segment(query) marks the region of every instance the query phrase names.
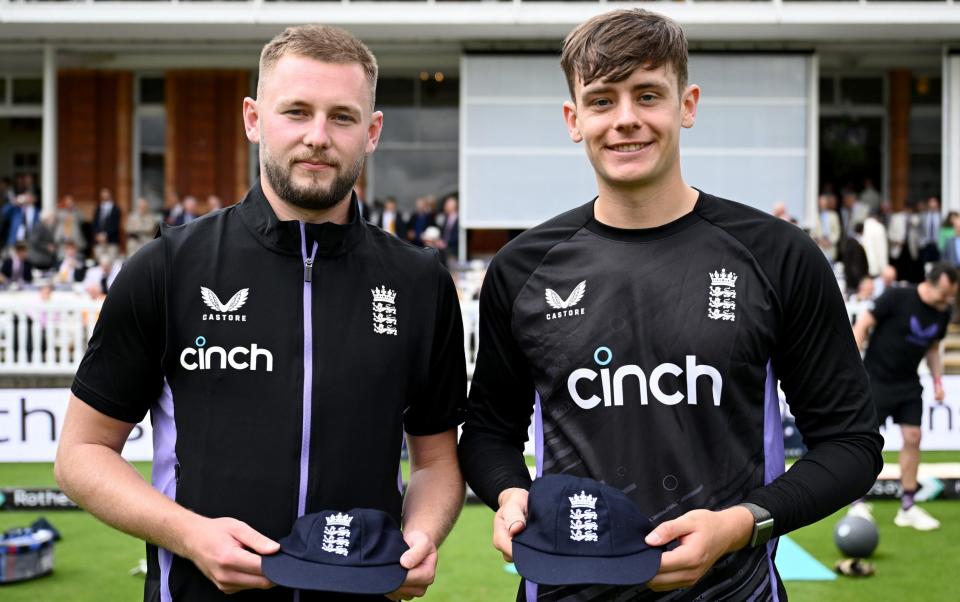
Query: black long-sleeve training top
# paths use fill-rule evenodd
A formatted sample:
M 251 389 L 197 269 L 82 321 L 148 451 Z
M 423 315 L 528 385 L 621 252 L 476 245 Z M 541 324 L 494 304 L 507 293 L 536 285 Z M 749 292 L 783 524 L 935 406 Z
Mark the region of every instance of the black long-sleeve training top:
M 624 490 L 656 524 L 697 508 L 722 509 L 747 500 L 768 509 L 776 521 L 776 536 L 818 520 L 869 490 L 882 465 L 881 444 L 867 380 L 834 274 L 818 247 L 799 228 L 743 205 L 701 193 L 693 212 L 661 227 L 639 230 L 614 229 L 593 219 L 593 201 L 522 234 L 494 258 L 483 285 L 480 304 L 480 347 L 460 449 L 461 462 L 470 487 L 494 509 L 500 492 L 509 487 L 530 487 L 530 478 L 521 454 L 532 413 L 536 423 L 537 474 L 563 473 L 592 477 Z M 522 586 L 520 598 L 555 601 L 741 599 L 786 599 L 773 563 L 775 541 L 761 549 L 745 549 L 721 559 L 694 588 L 659 595 L 642 588 Z M 779 381 L 810 451 L 785 473 L 777 391 Z

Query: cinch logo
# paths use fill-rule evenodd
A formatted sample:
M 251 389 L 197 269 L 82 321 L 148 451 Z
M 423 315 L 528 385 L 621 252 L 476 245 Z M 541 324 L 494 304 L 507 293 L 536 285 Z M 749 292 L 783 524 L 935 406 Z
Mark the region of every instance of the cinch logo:
M 180 354 L 180 363 L 183 368 L 190 371 L 196 370 L 225 369 L 229 366 L 234 369 L 256 371 L 258 367 L 258 359 L 264 359 L 267 373 L 273 371 L 273 356 L 269 350 L 259 348 L 255 343 L 248 347 L 235 347 L 229 350 L 216 346 L 206 347 L 207 340 L 202 336 L 198 336 L 195 341 L 196 348 L 187 347 Z
M 592 409 L 602 402 L 606 407 L 623 405 L 624 381 L 630 376 L 636 377 L 642 405 L 648 405 L 648 389 L 656 400 L 666 405 L 677 405 L 688 396 L 687 405 L 697 405 L 697 379 L 703 376 L 710 378 L 712 383 L 713 406 L 720 406 L 723 379 L 718 370 L 708 365 L 697 365 L 695 355 L 685 355 L 685 380 L 687 396 L 679 388 L 680 376 L 684 374 L 684 369 L 674 363 L 663 363 L 653 369 L 648 377 L 638 365 L 622 365 L 614 371 L 611 379 L 610 369 L 606 368 L 613 360 L 613 353 L 608 347 L 602 346 L 596 349 L 593 357 L 596 363 L 603 368 L 598 372 L 588 368 L 578 368 L 569 375 L 567 384 L 569 393 L 573 401 L 580 407 L 586 410 Z M 585 398 L 579 393 L 578 386 L 582 380 L 595 381 L 599 374 L 601 380 L 603 399 L 595 394 Z M 670 374 L 677 379 L 677 390 L 672 393 L 665 393 L 661 386 L 661 380 L 665 374 Z

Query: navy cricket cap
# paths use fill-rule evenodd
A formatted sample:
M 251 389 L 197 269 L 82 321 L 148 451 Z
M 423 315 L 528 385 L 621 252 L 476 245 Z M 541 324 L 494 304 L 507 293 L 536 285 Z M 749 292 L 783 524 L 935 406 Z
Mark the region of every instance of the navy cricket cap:
M 384 594 L 396 590 L 406 578 L 407 570 L 400 565 L 400 556 L 409 549 L 392 517 L 379 510 L 360 508 L 342 512 L 328 510 L 305 515 L 297 519 L 290 534 L 279 541 L 281 548 L 277 554 L 262 557 L 262 570 L 265 576 L 276 584 L 292 588 L 362 594 Z
M 653 578 L 659 570 L 662 548 L 648 546 L 643 539 L 652 529 L 651 522 L 622 491 L 594 480 L 566 475 L 546 475 L 535 480 L 529 492 L 527 527 L 513 539 L 513 557 L 518 573 L 531 582 L 547 585 L 601 584 L 616 585 L 643 584 Z

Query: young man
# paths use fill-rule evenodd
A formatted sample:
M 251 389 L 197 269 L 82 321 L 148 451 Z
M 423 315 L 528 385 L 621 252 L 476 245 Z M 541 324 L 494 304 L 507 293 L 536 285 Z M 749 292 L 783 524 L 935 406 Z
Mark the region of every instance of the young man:
M 145 600 L 218 600 L 244 589 L 243 600 L 383 600 L 276 588 L 261 574 L 261 555 L 275 553 L 297 517 L 327 509 L 375 508 L 389 513 L 401 525 L 410 548 L 400 561 L 410 571 L 404 584 L 388 597 L 397 600 L 422 596 L 434 577 L 438 548 L 462 506 L 463 485 L 456 459 L 456 429 L 466 389 L 462 329 L 455 286 L 433 251 L 415 248 L 360 220 L 352 190 L 366 156 L 374 151 L 381 133 L 382 113 L 373 110 L 377 64 L 367 47 L 343 30 L 320 26 L 288 28 L 262 49 L 257 99 L 244 99 L 243 116 L 248 140 L 259 144 L 261 178 L 241 203 L 178 228 L 168 228 L 131 258 L 111 289 L 75 382 L 56 464 L 57 479 L 71 498 L 102 520 L 149 542 Z M 119 455 L 130 430 L 150 410 L 155 445 L 152 488 Z M 398 489 L 402 431 L 406 430 L 412 472 L 405 497 Z
M 761 212 L 690 188 L 681 177 L 679 154 L 680 129 L 693 126 L 700 89 L 687 83 L 687 46 L 682 30 L 673 21 L 643 10 L 621 10 L 595 17 L 574 30 L 565 41 L 561 60 L 572 97 L 562 108 L 572 141 L 582 142 L 597 176 L 598 198 L 522 234 L 499 253 L 488 270 L 481 295 L 480 349 L 460 449 L 461 464 L 472 489 L 495 510 L 494 545 L 509 559 L 512 538 L 525 528 L 529 475 L 521 454 L 531 412 L 536 422 L 537 474 L 562 473 L 591 477 L 624 490 L 657 527 L 647 538 L 649 545 L 680 544 L 663 555 L 659 574 L 644 587 L 522 585 L 519 597 L 529 601 L 786 599 L 772 560 L 777 536 L 817 520 L 866 492 L 881 468 L 880 440 L 864 374 L 834 275 L 815 243 L 796 227 Z M 785 474 L 777 386 L 779 378 L 810 451 Z
M 902 488 L 901 507 L 895 518 L 895 525 L 926 531 L 937 529 L 941 524 L 913 501 L 918 488 L 917 477 L 920 455 L 922 404 L 922 390 L 917 371 L 921 359 L 926 358 L 934 384 L 934 399 L 941 404 L 945 395 L 941 380 L 942 371 L 940 342 L 946 334 L 958 288 L 958 271 L 944 262 L 934 266 L 923 282 L 916 286 L 889 288 L 875 301 L 873 309 L 860 315 L 854 327 L 855 338 L 860 349 L 867 345 L 864 363 L 870 378 L 873 399 L 881 426 L 890 416 L 900 427 L 903 441 L 899 456 Z M 866 515 L 869 509 L 858 503 L 851 510 L 852 514 Z

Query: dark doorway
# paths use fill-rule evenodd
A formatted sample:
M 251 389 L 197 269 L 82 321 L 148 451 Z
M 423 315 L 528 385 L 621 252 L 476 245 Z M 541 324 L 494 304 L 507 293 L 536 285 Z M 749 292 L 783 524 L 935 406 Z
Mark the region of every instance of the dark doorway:
M 830 116 L 820 118 L 820 147 L 819 162 L 820 190 L 832 189 L 837 194 L 846 187 L 859 191 L 865 179 L 870 178 L 878 186 L 882 183 L 883 163 L 883 117 Z

